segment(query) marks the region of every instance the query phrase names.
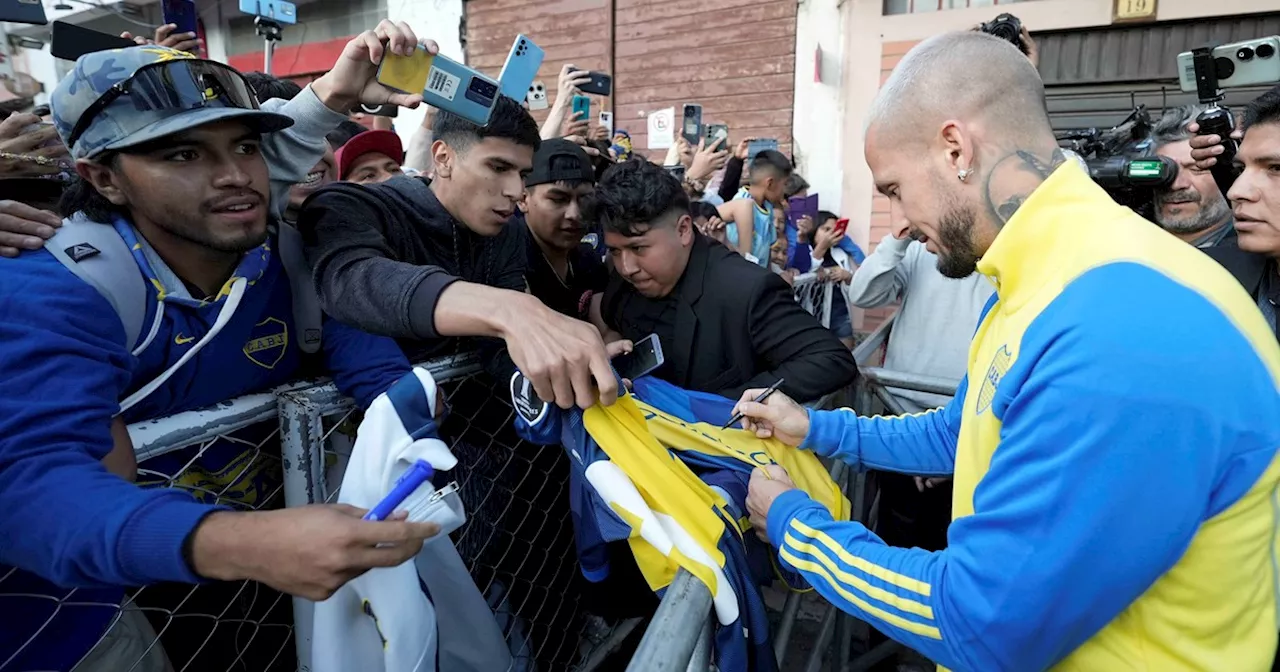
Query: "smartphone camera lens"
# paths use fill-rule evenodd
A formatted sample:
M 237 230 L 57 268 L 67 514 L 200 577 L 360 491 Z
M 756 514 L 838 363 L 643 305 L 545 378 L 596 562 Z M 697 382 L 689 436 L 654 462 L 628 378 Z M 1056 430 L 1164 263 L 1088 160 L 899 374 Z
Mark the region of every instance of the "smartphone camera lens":
M 1257 46 L 1255 50 L 1255 54 L 1258 58 L 1263 59 L 1269 58 L 1275 55 L 1276 51 L 1275 46 L 1265 43 Z
M 1248 61 L 1253 59 L 1255 51 L 1249 47 L 1243 47 L 1236 51 L 1236 58 L 1241 61 Z

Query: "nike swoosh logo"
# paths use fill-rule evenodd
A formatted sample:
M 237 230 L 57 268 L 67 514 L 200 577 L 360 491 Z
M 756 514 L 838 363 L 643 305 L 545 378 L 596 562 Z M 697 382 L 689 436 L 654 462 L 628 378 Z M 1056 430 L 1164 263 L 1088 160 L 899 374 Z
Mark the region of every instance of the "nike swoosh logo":
M 191 342 L 196 339 L 193 337 L 188 337 L 184 338 L 180 333 L 175 337 L 175 343 L 179 345 L 184 345 Z

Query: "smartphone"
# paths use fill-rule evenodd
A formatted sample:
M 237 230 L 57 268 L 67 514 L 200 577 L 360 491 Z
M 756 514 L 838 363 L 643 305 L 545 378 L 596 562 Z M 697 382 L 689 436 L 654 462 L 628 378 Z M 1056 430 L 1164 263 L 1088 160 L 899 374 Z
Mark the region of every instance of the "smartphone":
M 681 182 L 683 182 L 687 173 L 685 166 L 682 164 L 675 164 L 673 165 L 664 166 L 665 170 L 674 177 Z
M 512 46 L 499 78 L 502 94 L 518 101 L 525 99 L 545 56 L 544 51 L 529 38 L 522 34 L 518 34 Z
M 189 33 L 196 34 L 198 30 L 198 15 L 195 8 L 194 0 L 163 0 L 162 4 L 163 20 L 166 24 L 176 24 L 175 33 Z
M 348 112 L 352 115 L 357 114 L 364 114 L 394 118 L 398 116 L 398 106 L 392 104 L 368 105 L 359 103 Z
M 1280 83 L 1280 36 L 1270 36 L 1220 46 L 1213 49 L 1212 53 L 1217 69 L 1219 87 L 1224 89 L 1236 87 Z M 1178 54 L 1177 61 L 1181 89 L 1185 92 L 1197 92 L 1197 84 L 1193 54 L 1189 51 Z
M 834 228 L 834 231 L 838 238 L 844 237 L 847 231 L 849 223 L 849 219 L 845 218 L 841 218 L 836 221 Z
M 777 151 L 779 146 L 777 140 L 772 138 L 753 139 L 748 144 L 748 162 L 762 151 L 770 150 Z
M 696 147 L 700 141 L 703 135 L 702 114 L 702 107 L 698 104 L 685 104 L 683 107 L 682 116 L 681 135 L 691 146 Z
M 282 24 L 296 24 L 297 16 L 296 7 L 294 3 L 281 0 L 239 0 L 239 8 L 242 13 L 275 21 Z
M 818 194 L 814 194 L 804 197 L 794 197 L 789 200 L 789 207 L 791 218 L 794 221 L 806 216 L 816 220 L 819 210 Z M 819 221 L 814 223 L 821 224 Z
M 587 96 L 575 95 L 572 100 L 572 106 L 573 120 L 589 120 L 590 110 L 590 100 Z
M 728 149 L 728 126 L 725 124 L 706 124 L 706 147 L 712 147 L 718 141 L 723 141 L 720 149 Z
M 612 81 L 611 76 L 601 72 L 593 71 L 589 71 L 590 80 L 578 88 L 583 92 L 603 96 L 611 96 Z M 577 72 L 580 70 L 574 69 L 570 72 Z
M 599 115 L 599 125 L 607 129 L 610 136 L 612 136 L 614 127 L 612 114 L 611 112 L 602 110 Z
M 53 21 L 50 52 L 56 58 L 74 61 L 86 54 L 109 50 L 133 47 L 137 44 L 132 40 L 82 27 L 78 25 L 60 21 Z
M 664 362 L 663 352 L 657 334 L 652 334 L 635 343 L 631 352 L 614 357 L 612 361 L 613 367 L 620 377 L 633 381 L 651 373 L 660 367 Z
M 36 25 L 47 25 L 48 22 L 43 5 L 42 0 L 0 0 L 0 22 L 9 22 Z
M 543 110 L 549 108 L 545 84 L 541 81 L 534 81 L 530 86 L 526 98 L 530 110 Z
M 421 92 L 427 104 L 450 112 L 481 126 L 487 125 L 499 95 L 500 88 L 497 82 L 468 67 L 439 54 L 433 56 L 420 46 L 411 57 L 388 53 L 380 64 L 377 80 L 389 87 L 406 93 Z

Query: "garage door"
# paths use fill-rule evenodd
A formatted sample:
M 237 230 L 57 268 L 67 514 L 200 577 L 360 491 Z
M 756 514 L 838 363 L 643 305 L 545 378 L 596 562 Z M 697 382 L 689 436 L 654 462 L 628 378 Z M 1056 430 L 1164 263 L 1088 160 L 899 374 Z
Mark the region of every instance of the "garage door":
M 1280 14 L 1271 13 L 1209 19 L 1180 23 L 1168 22 L 1149 25 L 1035 34 L 1041 53 L 1040 71 L 1045 83 L 1049 111 L 1055 129 L 1110 127 L 1122 121 L 1137 104 L 1144 104 L 1150 109 L 1154 120 L 1164 108 L 1197 102 L 1195 94 L 1181 92 L 1178 81 L 1177 54 L 1205 44 L 1224 44 L 1280 33 Z M 1231 106 L 1242 105 L 1270 87 L 1260 86 L 1228 90 L 1226 103 Z
M 783 151 L 790 152 L 795 56 L 796 1 L 790 0 L 551 0 L 470 0 L 465 3 L 468 63 L 496 77 L 517 33 L 525 33 L 548 53 L 539 77 L 552 89 L 562 63 L 571 62 L 581 68 L 607 71 L 615 75 L 613 100 L 593 100 L 593 118 L 603 104 L 614 111 L 616 128 L 628 130 L 637 149 L 645 150 L 648 113 L 693 102 L 702 104 L 704 122 L 729 124 L 731 137 L 776 137 Z M 658 159 L 665 149 L 645 152 Z M 541 122 L 546 113 L 534 113 Z

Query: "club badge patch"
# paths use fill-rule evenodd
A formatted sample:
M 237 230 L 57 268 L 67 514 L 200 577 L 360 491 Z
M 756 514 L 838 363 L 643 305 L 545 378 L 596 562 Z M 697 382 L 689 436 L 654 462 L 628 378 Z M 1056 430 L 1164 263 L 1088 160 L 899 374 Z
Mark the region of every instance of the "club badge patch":
M 512 404 L 518 414 L 531 426 L 539 424 L 546 416 L 549 411 L 550 405 L 539 398 L 530 381 L 517 371 L 511 378 L 510 385 Z

